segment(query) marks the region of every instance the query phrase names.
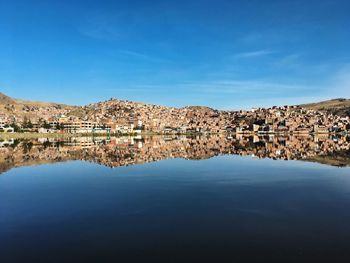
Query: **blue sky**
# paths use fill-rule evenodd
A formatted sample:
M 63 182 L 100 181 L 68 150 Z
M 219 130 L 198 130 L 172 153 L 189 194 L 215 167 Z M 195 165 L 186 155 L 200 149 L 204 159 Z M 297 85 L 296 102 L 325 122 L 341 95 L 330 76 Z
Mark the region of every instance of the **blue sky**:
M 308 102 L 337 97 L 350 97 L 350 2 L 346 0 L 297 0 L 231 1 L 225 0 L 129 1 L 79 1 L 34 1 L 0 0 L 0 91 L 14 97 L 36 100 L 53 101 L 79 105 L 108 99 L 112 97 L 171 106 L 206 105 L 221 109 L 234 109 Z

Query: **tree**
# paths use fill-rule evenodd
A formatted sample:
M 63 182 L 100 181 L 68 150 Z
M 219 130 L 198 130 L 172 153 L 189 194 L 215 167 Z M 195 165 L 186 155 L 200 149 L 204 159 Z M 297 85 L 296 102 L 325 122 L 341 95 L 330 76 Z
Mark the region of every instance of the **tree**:
M 64 130 L 64 124 L 57 123 L 56 125 L 56 129 L 59 130 Z
M 24 116 L 22 124 L 23 129 L 24 128 L 26 128 L 26 125 L 28 120 L 26 116 Z
M 23 120 L 23 126 L 22 124 L 23 128 L 25 128 L 32 129 L 33 127 L 33 125 L 30 119 L 29 119 L 25 116 Z
M 33 128 L 33 124 L 32 124 L 31 120 L 28 120 L 27 125 L 26 124 L 27 128 L 32 129 Z
M 45 121 L 47 120 L 45 120 L 42 125 L 42 128 L 46 129 L 50 129 L 51 128 L 50 124 Z
M 14 122 L 11 124 L 11 128 L 12 126 L 14 128 L 14 132 L 19 132 L 20 131 L 20 127 Z

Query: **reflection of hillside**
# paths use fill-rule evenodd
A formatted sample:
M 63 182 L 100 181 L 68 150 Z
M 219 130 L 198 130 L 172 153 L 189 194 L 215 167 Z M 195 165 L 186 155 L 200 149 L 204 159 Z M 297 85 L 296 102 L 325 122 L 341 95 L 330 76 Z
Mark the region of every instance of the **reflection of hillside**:
M 16 167 L 42 164 L 72 160 L 83 160 L 111 167 L 116 167 L 157 161 L 172 158 L 182 158 L 195 160 L 210 158 L 214 156 L 226 154 L 248 155 L 260 158 L 267 158 L 287 160 L 305 160 L 340 166 L 350 165 L 350 138 L 330 138 L 326 137 L 320 138 L 310 137 L 243 137 L 231 138 L 216 136 L 209 137 L 167 137 L 112 138 L 108 140 L 100 140 L 88 138 L 72 138 L 59 141 L 50 140 L 13 141 L 3 142 L 0 151 L 0 173 Z
M 310 161 L 325 164 L 329 165 L 343 167 L 341 166 L 346 166 L 350 165 L 350 150 L 341 150 L 343 151 L 338 151 L 334 153 L 330 153 L 323 155 L 319 155 L 308 158 L 305 160 Z
M 12 168 L 24 166 L 38 165 L 43 164 L 73 160 L 79 159 L 80 154 L 81 150 L 65 148 L 61 148 L 57 147 L 57 144 L 52 143 L 51 146 L 41 143 L 37 141 L 26 141 L 18 142 L 17 140 L 15 144 L 5 148 L 0 148 L 0 173 L 4 172 Z

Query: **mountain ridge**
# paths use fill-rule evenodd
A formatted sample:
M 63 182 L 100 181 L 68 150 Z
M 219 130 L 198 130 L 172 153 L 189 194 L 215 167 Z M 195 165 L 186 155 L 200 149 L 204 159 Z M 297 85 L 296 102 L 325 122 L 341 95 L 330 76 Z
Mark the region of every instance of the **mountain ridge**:
M 314 103 L 302 104 L 298 106 L 300 106 L 307 109 L 322 111 L 333 114 L 334 115 L 346 116 L 350 116 L 350 99 L 342 98 L 335 98 L 337 99 L 332 99 L 318 102 Z
M 8 96 L 1 92 L 0 93 L 0 104 L 14 104 L 17 102 L 14 99 Z
M 151 106 L 157 106 L 169 108 L 185 109 L 204 110 L 223 111 L 216 109 L 203 105 L 190 105 L 182 107 L 165 106 L 157 104 L 141 102 L 132 101 L 120 99 L 113 99 L 91 103 L 86 105 L 80 106 L 54 102 L 37 101 L 13 98 L 7 95 L 0 91 L 0 105 L 11 104 L 23 104 L 40 107 L 49 106 L 56 106 L 76 108 L 93 108 L 97 105 L 105 103 L 109 101 L 115 101 L 132 103 L 137 104 L 141 104 Z M 329 113 L 333 113 L 349 114 L 346 116 L 350 116 L 350 99 L 344 98 L 337 98 L 316 102 L 302 104 L 290 105 L 291 106 L 296 106 L 308 109 L 323 111 L 327 111 Z

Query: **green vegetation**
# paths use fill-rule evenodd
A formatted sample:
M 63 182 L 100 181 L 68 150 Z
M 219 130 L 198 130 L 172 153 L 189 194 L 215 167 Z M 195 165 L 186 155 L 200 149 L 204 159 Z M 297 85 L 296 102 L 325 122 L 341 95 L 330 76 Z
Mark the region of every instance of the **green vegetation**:
M 33 127 L 33 125 L 30 119 L 27 119 L 26 115 L 23 120 L 22 128 L 25 129 L 32 129 Z
M 42 128 L 46 129 L 50 129 L 51 127 L 49 123 L 46 122 L 48 121 L 44 121 L 41 126 Z

